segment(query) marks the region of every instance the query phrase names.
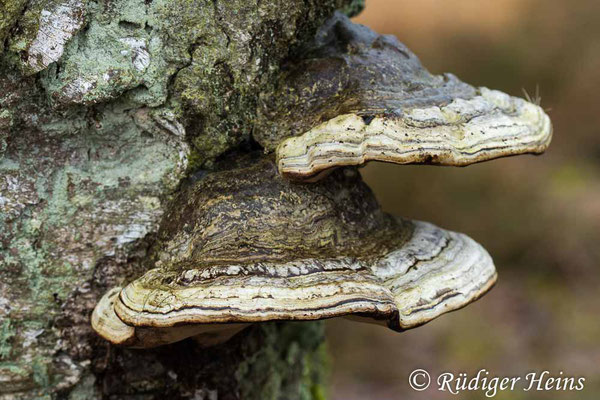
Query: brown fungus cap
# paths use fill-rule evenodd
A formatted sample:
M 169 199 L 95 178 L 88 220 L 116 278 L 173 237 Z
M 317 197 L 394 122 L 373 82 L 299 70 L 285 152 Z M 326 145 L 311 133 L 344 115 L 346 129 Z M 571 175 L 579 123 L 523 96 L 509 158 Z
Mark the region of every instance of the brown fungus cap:
M 444 230 L 430 224 L 393 217 L 381 211 L 374 197 L 355 169 L 339 169 L 315 184 L 294 184 L 280 177 L 273 159 L 261 158 L 251 164 L 209 174 L 182 191 L 174 201 L 159 230 L 156 250 L 156 267 L 123 288 L 109 292 L 94 311 L 94 328 L 109 341 L 128 345 L 151 346 L 217 330 L 210 344 L 228 339 L 242 324 L 276 320 L 314 320 L 342 316 L 368 317 L 386 324 L 396 331 L 418 326 L 444 313 L 464 306 L 485 293 L 495 282 L 496 274 L 491 258 L 483 248 L 465 235 Z M 160 340 L 139 334 L 137 330 L 159 332 Z
M 419 163 L 456 166 L 463 166 L 500 157 L 526 153 L 542 153 L 551 141 L 552 128 L 549 118 L 539 106 L 494 90 L 472 87 L 450 74 L 432 75 L 421 64 L 416 56 L 393 36 L 379 35 L 366 27 L 352 23 L 339 12 L 322 27 L 311 44 L 300 52 L 304 58 L 290 60 L 284 68 L 274 94 L 261 96 L 257 122 L 254 132 L 255 139 L 268 150 L 276 150 L 279 170 L 285 176 L 298 179 L 314 179 L 321 172 L 330 168 L 348 165 L 359 165 L 372 160 L 404 164 Z

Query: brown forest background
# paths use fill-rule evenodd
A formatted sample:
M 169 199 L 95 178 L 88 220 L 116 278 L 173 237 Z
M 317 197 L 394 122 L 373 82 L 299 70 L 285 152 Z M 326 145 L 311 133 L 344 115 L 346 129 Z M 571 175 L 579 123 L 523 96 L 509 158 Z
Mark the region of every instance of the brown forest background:
M 485 246 L 495 260 L 499 275 L 498 285 L 480 301 L 417 329 L 399 335 L 380 327 L 340 320 L 328 321 L 332 374 L 331 398 L 336 400 L 371 399 L 484 399 L 482 391 L 454 396 L 434 389 L 418 393 L 408 387 L 407 377 L 414 368 L 426 368 L 434 378 L 443 371 L 476 373 L 481 367 L 498 376 L 525 376 L 528 371 L 546 371 L 587 378 L 583 392 L 500 392 L 495 399 L 598 399 L 600 395 L 600 131 L 600 2 L 596 0 L 565 1 L 561 0 L 441 0 L 399 1 L 369 0 L 364 12 L 355 20 L 383 33 L 394 34 L 417 54 L 426 67 L 434 73 L 451 72 L 471 84 L 498 89 L 521 97 L 524 89 L 533 95 L 539 85 L 542 106 L 548 110 L 554 125 L 554 140 L 548 152 L 541 157 L 527 156 L 503 159 L 464 168 L 370 164 L 362 172 L 387 212 L 436 223 L 442 227 L 467 233 Z

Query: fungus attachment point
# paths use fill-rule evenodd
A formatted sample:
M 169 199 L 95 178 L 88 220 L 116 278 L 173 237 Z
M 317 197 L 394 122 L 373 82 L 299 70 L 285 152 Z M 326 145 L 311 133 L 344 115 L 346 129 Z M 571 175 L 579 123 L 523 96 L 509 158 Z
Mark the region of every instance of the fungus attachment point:
M 444 230 L 427 223 L 395 218 L 381 211 L 374 197 L 355 169 L 338 169 L 316 184 L 295 184 L 280 177 L 273 159 L 263 158 L 253 163 L 209 174 L 183 190 L 174 201 L 159 230 L 155 249 L 156 267 L 122 289 L 109 292 L 96 308 L 94 330 L 115 343 L 132 344 L 132 328 L 138 346 L 156 345 L 206 333 L 210 327 L 217 329 L 212 339 L 227 340 L 242 324 L 278 320 L 313 320 L 343 316 L 366 317 L 385 322 L 393 330 L 402 330 L 421 325 L 442 314 L 462 307 L 484 294 L 495 282 L 496 274 L 491 258 L 483 248 L 465 235 Z
M 551 142 L 552 128 L 549 118 L 538 105 L 494 90 L 473 87 L 460 81 L 450 73 L 440 76 L 430 74 L 411 51 L 391 36 L 377 34 L 364 26 L 353 24 L 343 15 L 337 14 L 324 25 L 304 52 L 305 58 L 290 60 L 277 85 L 277 94 L 261 97 L 255 139 L 269 150 L 276 150 L 279 170 L 286 177 L 301 180 L 317 180 L 322 171 L 335 167 L 364 164 L 369 161 L 381 161 L 402 164 L 418 163 L 455 166 L 463 166 L 500 157 L 528 153 L 542 153 Z

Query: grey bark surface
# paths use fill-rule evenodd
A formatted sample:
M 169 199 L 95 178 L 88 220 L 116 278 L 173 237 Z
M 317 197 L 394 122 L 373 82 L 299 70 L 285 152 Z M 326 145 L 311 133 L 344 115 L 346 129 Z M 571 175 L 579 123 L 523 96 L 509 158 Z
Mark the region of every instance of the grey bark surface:
M 150 350 L 132 350 L 113 347 L 92 333 L 89 320 L 93 307 L 106 289 L 129 282 L 149 268 L 146 253 L 169 203 L 185 179 L 212 167 L 216 158 L 229 150 L 250 146 L 258 96 L 268 93 L 284 60 L 300 47 L 336 8 L 356 14 L 361 2 L 338 0 L 265 0 L 256 2 L 207 0 L 0 0 L 0 245 L 0 399 L 321 399 L 324 372 L 323 331 L 321 323 L 275 323 L 252 326 L 225 344 L 203 350 L 190 340 Z

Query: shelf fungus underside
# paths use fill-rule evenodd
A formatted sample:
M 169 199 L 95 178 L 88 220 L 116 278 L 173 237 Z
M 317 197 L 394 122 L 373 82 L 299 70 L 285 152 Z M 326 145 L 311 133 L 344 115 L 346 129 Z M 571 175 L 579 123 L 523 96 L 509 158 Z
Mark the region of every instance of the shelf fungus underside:
M 96 307 L 92 320 L 94 329 L 111 342 L 139 347 L 150 347 L 194 336 L 200 343 L 213 344 L 226 340 L 249 323 L 278 320 L 313 320 L 343 316 L 369 318 L 399 331 L 421 325 L 444 313 L 465 306 L 485 293 L 496 281 L 496 272 L 491 258 L 481 246 L 465 235 L 441 229 L 431 224 L 393 217 L 381 211 L 373 195 L 353 167 L 338 170 L 315 184 L 296 184 L 282 179 L 272 158 L 261 158 L 245 165 L 208 174 L 181 191 L 163 220 L 153 252 L 156 262 L 155 268 L 124 287 L 110 290 Z
M 528 153 L 540 154 L 548 147 L 552 134 L 551 121 L 540 106 L 492 89 L 471 87 L 450 74 L 440 76 L 429 73 L 411 51 L 394 37 L 377 34 L 366 27 L 352 23 L 339 13 L 323 26 L 309 46 L 301 52 L 303 58 L 290 60 L 284 68 L 274 95 L 265 95 L 260 99 L 259 116 L 254 136 L 257 141 L 267 149 L 276 151 L 279 170 L 285 176 L 301 180 L 317 180 L 325 171 L 335 167 L 362 164 L 369 161 L 381 161 L 402 164 L 417 163 L 456 166 L 463 166 L 500 157 Z

